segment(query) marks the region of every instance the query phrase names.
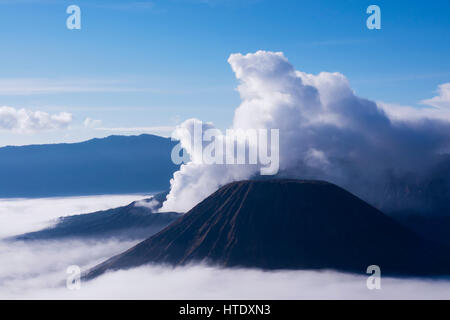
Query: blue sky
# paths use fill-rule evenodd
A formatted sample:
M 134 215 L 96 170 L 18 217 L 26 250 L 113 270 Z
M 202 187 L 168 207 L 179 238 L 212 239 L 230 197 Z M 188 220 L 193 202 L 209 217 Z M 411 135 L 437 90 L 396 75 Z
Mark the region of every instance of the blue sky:
M 435 96 L 438 85 L 450 81 L 450 2 L 446 0 L 415 1 L 393 0 L 305 0 L 301 1 L 173 0 L 160 1 L 50 0 L 0 0 L 0 38 L 2 42 L 0 53 L 0 105 L 50 113 L 68 112 L 74 116 L 69 128 L 31 133 L 0 131 L 0 145 L 75 141 L 112 134 L 125 134 L 147 132 L 165 132 L 181 121 L 191 117 L 214 122 L 220 129 L 231 125 L 234 110 L 239 104 L 240 99 L 235 89 L 237 82 L 227 62 L 230 53 L 247 53 L 259 50 L 282 51 L 296 69 L 310 73 L 325 71 L 340 72 L 347 76 L 358 95 L 377 101 L 417 106 L 419 101 Z M 381 7 L 382 30 L 366 29 L 366 8 L 373 3 Z M 81 8 L 81 30 L 66 29 L 67 5 L 76 4 Z M 96 129 L 83 127 L 83 121 L 87 118 L 101 120 Z

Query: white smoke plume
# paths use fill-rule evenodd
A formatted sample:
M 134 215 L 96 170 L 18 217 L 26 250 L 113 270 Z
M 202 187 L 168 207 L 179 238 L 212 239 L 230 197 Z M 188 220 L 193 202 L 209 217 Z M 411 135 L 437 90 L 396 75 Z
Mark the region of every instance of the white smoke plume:
M 448 153 L 450 149 L 450 113 L 449 84 L 441 85 L 438 97 L 422 101 L 429 105 L 421 109 L 378 103 L 356 96 L 345 76 L 339 73 L 322 72 L 317 75 L 296 71 L 293 66 L 281 52 L 258 51 L 250 54 L 233 54 L 227 59 L 240 83 L 238 89 L 242 102 L 235 112 L 232 129 L 279 129 L 280 139 L 280 175 L 298 178 L 324 179 L 352 189 L 352 185 L 363 185 L 373 189 L 382 175 L 388 171 L 403 172 L 427 170 L 437 154 Z M 186 212 L 221 186 L 229 182 L 250 178 L 258 174 L 258 166 L 208 165 L 195 163 L 191 161 L 181 166 L 171 181 L 171 191 L 161 210 Z M 189 119 L 177 129 L 191 129 L 196 119 Z M 182 146 L 186 148 L 191 157 L 196 157 L 188 147 L 184 137 L 178 135 Z

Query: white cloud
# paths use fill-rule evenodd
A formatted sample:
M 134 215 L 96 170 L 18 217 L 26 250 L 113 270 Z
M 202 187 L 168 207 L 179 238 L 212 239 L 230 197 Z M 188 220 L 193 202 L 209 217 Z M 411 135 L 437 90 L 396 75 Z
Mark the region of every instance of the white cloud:
M 443 279 L 426 280 L 416 279 L 399 279 L 383 277 L 381 281 L 381 290 L 368 290 L 366 286 L 367 276 L 340 273 L 332 271 L 265 271 L 253 269 L 223 269 L 199 265 L 175 268 L 160 266 L 146 266 L 130 270 L 111 272 L 89 282 L 82 282 L 80 290 L 69 290 L 64 287 L 65 271 L 68 265 L 80 259 L 76 256 L 88 245 L 72 244 L 78 246 L 79 250 L 74 250 L 65 244 L 70 253 L 55 263 L 55 256 L 48 248 L 43 252 L 47 262 L 36 266 L 40 272 L 38 277 L 25 276 L 21 278 L 16 275 L 3 282 L 0 291 L 0 297 L 6 299 L 171 299 L 175 300 L 184 299 L 235 299 L 239 300 L 266 299 L 274 300 L 288 299 L 443 299 L 450 299 L 450 281 Z M 113 251 L 107 245 L 101 246 L 97 244 L 93 246 L 92 258 L 98 258 L 101 254 L 95 253 L 100 247 L 108 251 Z M 30 249 L 25 257 L 30 261 L 35 259 Z M 22 259 L 17 259 L 13 262 L 18 262 Z M 22 271 L 29 271 L 22 267 Z
M 397 122 L 417 122 L 430 120 L 444 122 L 450 122 L 450 83 L 446 83 L 439 86 L 438 91 L 437 91 L 439 95 L 432 98 L 420 101 L 427 107 L 422 107 L 420 108 L 389 103 L 378 102 L 378 106 L 385 111 L 391 120 Z
M 234 115 L 233 129 L 280 129 L 280 171 L 286 176 L 297 178 L 310 178 L 326 180 L 336 183 L 363 197 L 367 194 L 374 195 L 377 183 L 381 183 L 389 170 L 399 173 L 423 171 L 432 163 L 436 154 L 450 151 L 450 118 L 447 106 L 448 96 L 448 85 L 441 86 L 439 96 L 427 101 L 430 105 L 439 106 L 438 110 L 402 108 L 380 104 L 357 96 L 345 76 L 339 73 L 322 72 L 316 75 L 295 70 L 293 66 L 281 52 L 258 51 L 250 54 L 233 54 L 227 59 L 239 82 L 238 91 L 242 100 Z M 236 180 L 249 178 L 258 173 L 258 167 L 252 166 L 199 165 L 191 162 L 181 166 L 171 181 L 171 191 L 161 211 L 175 210 L 185 212 L 224 184 Z M 179 127 L 189 128 L 195 120 L 190 119 Z M 413 116 L 421 121 L 410 121 Z
M 9 297 L 20 298 L 37 293 L 44 289 L 59 288 L 65 282 L 66 268 L 70 265 L 78 265 L 82 268 L 89 268 L 129 248 L 139 241 L 120 241 L 111 239 L 102 241 L 90 240 L 83 240 L 33 241 L 29 242 L 15 241 L 0 241 L 0 299 Z M 148 197 L 143 195 L 105 195 L 101 196 L 66 197 L 35 199 L 0 199 L 0 239 L 27 232 L 34 231 L 49 226 L 57 217 L 103 210 L 129 204 L 130 202 Z
M 376 291 L 368 290 L 366 286 L 367 277 L 330 271 L 319 272 L 315 271 L 266 271 L 251 269 L 223 269 L 198 265 L 173 269 L 155 266 L 149 266 L 127 271 L 121 271 L 109 273 L 90 283 L 86 283 L 83 289 L 66 295 L 71 298 L 93 298 L 101 296 L 113 299 L 245 299 L 415 299 L 448 299 L 450 295 L 450 284 L 448 280 L 434 281 L 386 278 L 382 278 L 382 290 Z
M 102 125 L 102 121 L 100 120 L 95 120 L 88 117 L 88 118 L 85 119 L 83 123 L 86 128 L 96 128 L 101 126 Z
M 141 201 L 136 201 L 135 206 L 136 207 L 142 207 L 150 209 L 153 212 L 157 207 L 160 203 L 155 199 L 151 199 L 150 201 L 140 200 Z
M 39 131 L 61 129 L 67 128 L 72 121 L 72 114 L 64 112 L 56 114 L 51 114 L 40 111 L 33 111 L 25 109 L 17 109 L 3 105 L 0 109 L 0 130 L 6 130 L 21 133 L 30 133 Z
M 139 92 L 152 90 L 153 89 L 140 87 L 130 82 L 130 81 L 110 79 L 57 79 L 57 80 L 41 78 L 8 78 L 4 78 L 0 80 L 0 95 L 27 95 L 46 94 L 77 93 L 84 92 L 88 93 L 103 92 Z
M 4 242 L 0 241 L 0 259 L 2 262 L 0 265 L 0 299 L 6 299 L 10 298 L 23 299 L 28 296 L 38 298 L 43 290 L 48 290 L 52 289 L 56 293 L 61 286 L 65 284 L 67 266 L 77 265 L 81 268 L 89 268 L 103 261 L 111 256 L 119 253 L 136 244 L 138 241 L 126 241 L 108 240 L 98 241 L 64 240 L 62 241 L 20 242 Z
M 440 84 L 438 91 L 439 95 L 434 97 L 430 99 L 424 100 L 423 103 L 441 109 L 446 109 L 448 112 L 450 109 L 450 83 L 446 83 L 441 85 Z
M 382 289 L 370 291 L 366 286 L 367 276 L 349 274 L 331 271 L 265 271 L 254 269 L 224 269 L 201 265 L 194 265 L 175 268 L 163 266 L 144 266 L 134 269 L 109 272 L 89 282 L 81 282 L 81 290 L 68 290 L 65 286 L 68 266 L 77 265 L 86 270 L 110 257 L 135 245 L 139 241 L 95 240 L 65 240 L 56 241 L 10 242 L 0 242 L 0 299 L 450 299 L 450 281 L 445 279 L 399 279 L 383 277 L 381 283 Z M 102 209 L 127 203 L 140 197 L 134 195 L 121 196 L 79 197 L 69 198 L 0 200 L 0 220 L 9 222 L 0 224 L 1 235 L 10 235 L 14 225 L 20 225 L 24 232 L 34 228 L 40 223 L 45 224 L 51 217 Z
M 391 103 L 377 102 L 378 107 L 384 111 L 388 116 L 391 121 L 396 122 L 420 122 L 429 120 L 436 121 L 450 122 L 450 108 L 423 107 L 415 107 L 396 104 Z

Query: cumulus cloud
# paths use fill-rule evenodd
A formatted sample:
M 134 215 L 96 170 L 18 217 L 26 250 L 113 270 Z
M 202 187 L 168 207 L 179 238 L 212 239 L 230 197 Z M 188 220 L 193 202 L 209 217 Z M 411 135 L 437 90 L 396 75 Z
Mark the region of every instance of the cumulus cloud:
M 30 133 L 39 131 L 61 129 L 67 128 L 72 121 L 72 114 L 64 112 L 56 114 L 51 114 L 40 111 L 35 111 L 24 109 L 17 109 L 3 105 L 0 109 L 0 130 L 6 130 L 21 133 Z
M 412 121 L 408 110 L 383 105 L 357 96 L 345 76 L 339 73 L 322 72 L 316 75 L 298 71 L 294 67 L 281 52 L 258 51 L 250 54 L 233 54 L 227 59 L 240 83 L 237 89 L 242 100 L 234 115 L 232 129 L 279 129 L 280 139 L 280 176 L 321 179 L 336 183 L 364 197 L 364 192 L 375 190 L 387 172 L 403 173 L 426 170 L 437 154 L 450 152 L 450 120 L 446 103 L 448 96 L 447 85 L 441 86 L 438 96 L 425 102 L 434 108 L 415 112 L 416 121 Z M 161 210 L 187 211 L 222 185 L 231 181 L 253 177 L 258 174 L 258 166 L 232 166 L 199 164 L 192 161 L 181 166 L 171 181 L 171 191 Z M 178 128 L 188 129 L 196 120 L 190 119 Z M 183 137 L 178 137 L 185 148 Z M 192 151 L 187 148 L 188 153 L 192 156 Z

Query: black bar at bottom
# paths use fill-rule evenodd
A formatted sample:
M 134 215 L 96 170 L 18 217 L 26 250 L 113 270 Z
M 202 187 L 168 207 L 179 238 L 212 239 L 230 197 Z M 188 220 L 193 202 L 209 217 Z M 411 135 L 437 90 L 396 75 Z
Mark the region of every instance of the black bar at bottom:
M 66 310 L 65 314 L 93 317 L 97 315 L 103 319 L 106 313 L 129 320 L 131 316 L 140 315 L 139 319 L 271 319 L 280 319 L 284 320 L 317 317 L 331 315 L 336 316 L 341 315 L 352 318 L 370 315 L 383 317 L 393 312 L 397 308 L 402 315 L 415 313 L 421 309 L 428 312 L 432 306 L 433 314 L 441 308 L 446 311 L 450 305 L 450 301 L 298 301 L 232 300 L 215 301 L 203 300 L 182 301 L 176 300 L 172 301 L 164 300 L 136 301 L 99 301 L 0 301 L 0 308 L 4 314 L 9 307 L 16 317 L 23 311 L 30 312 L 36 315 L 42 312 L 47 316 L 57 307 L 58 311 L 55 315 L 59 315 L 58 319 L 61 319 L 61 310 Z

